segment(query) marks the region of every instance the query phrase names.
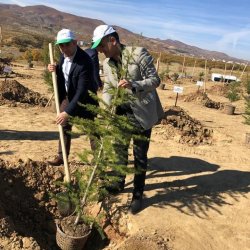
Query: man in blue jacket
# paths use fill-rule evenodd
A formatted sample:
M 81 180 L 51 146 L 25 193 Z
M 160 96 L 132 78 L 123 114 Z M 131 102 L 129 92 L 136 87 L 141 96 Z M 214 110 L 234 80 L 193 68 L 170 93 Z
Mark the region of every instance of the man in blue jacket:
M 71 132 L 73 126 L 68 123 L 69 116 L 94 119 L 94 115 L 84 107 L 78 103 L 98 105 L 97 101 L 92 98 L 87 91 L 90 91 L 96 94 L 96 88 L 94 84 L 93 73 L 93 67 L 91 59 L 86 52 L 83 51 L 77 44 L 74 33 L 68 29 L 63 29 L 58 32 L 56 43 L 59 47 L 62 54 L 59 64 L 55 66 L 56 65 L 48 64 L 48 70 L 51 72 L 56 70 L 58 91 L 61 112 L 56 116 L 56 123 L 62 125 L 63 127 L 66 148 L 67 156 L 70 152 L 71 140 L 70 130 Z M 59 140 L 58 154 L 54 160 L 47 162 L 55 167 L 63 164 L 62 150 L 60 142 Z
M 102 80 L 101 80 L 99 72 L 100 70 L 99 60 L 98 53 L 96 49 L 88 48 L 84 50 L 86 51 L 85 52 L 89 55 L 92 60 L 93 66 L 94 81 L 96 88 L 96 90 L 101 89 L 103 86 Z

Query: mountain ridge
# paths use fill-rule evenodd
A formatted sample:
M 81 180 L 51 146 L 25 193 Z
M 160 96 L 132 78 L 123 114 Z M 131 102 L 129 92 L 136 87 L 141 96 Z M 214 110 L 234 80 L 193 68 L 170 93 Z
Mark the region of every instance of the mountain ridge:
M 11 30 L 17 30 L 20 32 L 32 32 L 48 36 L 53 38 L 59 29 L 67 27 L 75 31 L 78 37 L 78 39 L 90 42 L 94 28 L 101 24 L 106 24 L 102 20 L 74 15 L 69 13 L 66 13 L 44 5 L 38 5 L 22 7 L 15 4 L 4 4 L 0 3 L 0 22 L 3 27 L 6 27 Z M 140 45 L 152 50 L 159 52 L 167 52 L 180 55 L 191 56 L 201 58 L 229 61 L 236 61 L 240 63 L 245 63 L 249 61 L 238 58 L 232 57 L 222 52 L 206 50 L 195 46 L 189 45 L 177 40 L 166 39 L 165 41 L 158 38 L 149 38 L 132 32 L 124 28 L 114 25 L 119 33 L 122 42 L 129 44 L 139 43 Z

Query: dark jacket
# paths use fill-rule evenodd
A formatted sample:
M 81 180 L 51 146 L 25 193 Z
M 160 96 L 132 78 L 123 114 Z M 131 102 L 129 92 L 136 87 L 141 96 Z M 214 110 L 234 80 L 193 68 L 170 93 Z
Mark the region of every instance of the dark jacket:
M 89 55 L 92 60 L 93 65 L 94 81 L 96 87 L 96 91 L 97 90 L 103 86 L 103 84 L 100 77 L 99 70 L 100 70 L 99 63 L 98 53 L 96 49 L 87 48 L 89 49 L 85 49 L 85 52 Z
M 89 104 L 98 105 L 97 101 L 90 97 L 88 90 L 96 94 L 96 88 L 93 83 L 93 67 L 91 59 L 83 50 L 77 47 L 77 51 L 73 60 L 69 74 L 68 87 L 68 93 L 66 93 L 65 84 L 65 80 L 63 75 L 62 66 L 64 61 L 64 57 L 62 56 L 56 70 L 57 76 L 57 80 L 59 99 L 60 104 L 68 95 L 69 104 L 64 111 L 71 116 L 78 116 L 84 118 L 93 118 L 93 116 L 86 108 L 79 105 L 79 103 L 85 104 Z

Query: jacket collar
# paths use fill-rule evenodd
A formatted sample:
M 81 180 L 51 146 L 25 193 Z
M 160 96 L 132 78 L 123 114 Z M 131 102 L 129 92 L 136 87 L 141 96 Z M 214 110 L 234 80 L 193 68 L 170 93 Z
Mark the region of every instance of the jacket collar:
M 69 74 L 70 76 L 71 73 L 77 65 L 76 62 L 77 58 L 79 54 L 80 53 L 78 53 L 80 49 L 77 45 L 77 48 L 73 56 L 72 57 L 72 63 Z
M 109 66 L 113 68 L 113 69 L 116 73 L 118 81 L 122 77 L 123 78 L 128 78 L 128 74 L 129 64 L 133 64 L 134 61 L 133 54 L 134 49 L 130 47 L 124 46 L 126 45 L 121 44 L 121 60 L 120 64 L 115 60 L 112 58 L 111 57 L 108 61 Z M 122 70 L 123 76 L 121 76 L 121 68 Z
M 121 57 L 121 62 L 119 62 L 112 58 L 109 58 L 108 62 L 109 66 L 113 68 L 116 73 L 118 81 L 121 78 L 120 73 L 121 68 L 123 68 L 124 64 L 124 60 L 125 56 L 124 55 L 126 50 L 126 46 L 122 44 L 121 45 L 121 53 L 120 51 Z

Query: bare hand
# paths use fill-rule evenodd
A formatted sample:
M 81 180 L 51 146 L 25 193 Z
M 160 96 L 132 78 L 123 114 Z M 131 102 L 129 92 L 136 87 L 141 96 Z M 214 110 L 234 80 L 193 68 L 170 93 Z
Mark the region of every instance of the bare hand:
M 54 72 L 56 68 L 56 64 L 48 64 L 48 68 L 47 66 L 48 71 L 53 72 Z
M 68 119 L 69 115 L 64 111 L 65 112 L 61 112 L 58 116 L 57 114 L 56 120 L 56 124 L 59 125 L 65 125 Z
M 123 79 L 119 81 L 118 86 L 118 87 L 123 88 L 125 88 L 132 89 L 132 85 L 131 82 L 128 81 L 124 79 Z

